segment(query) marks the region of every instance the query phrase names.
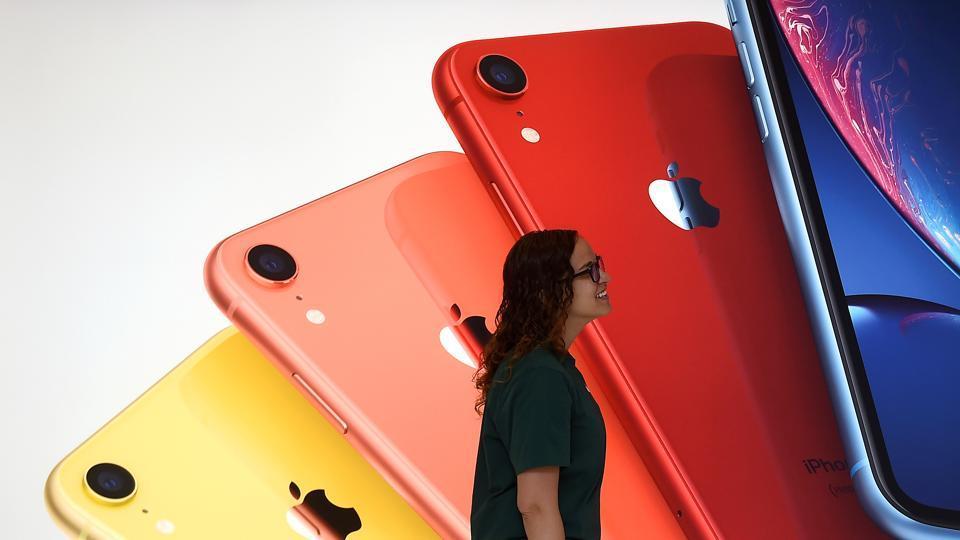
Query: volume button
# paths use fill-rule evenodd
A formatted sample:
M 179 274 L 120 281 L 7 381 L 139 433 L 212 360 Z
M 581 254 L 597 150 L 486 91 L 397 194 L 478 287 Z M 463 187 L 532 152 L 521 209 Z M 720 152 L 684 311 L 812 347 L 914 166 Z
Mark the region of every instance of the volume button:
M 732 0 L 727 0 L 726 4 L 726 8 L 729 22 L 732 26 L 736 24 L 738 19 L 736 13 Z
M 754 96 L 753 103 L 753 107 L 756 121 L 760 135 L 761 143 L 765 142 L 769 135 L 769 132 L 765 117 L 763 113 L 762 105 L 759 96 Z
M 342 434 L 346 434 L 348 431 L 348 425 L 318 394 L 299 374 L 295 373 L 292 376 L 323 408 L 340 427 Z
M 755 82 L 755 78 L 749 58 L 745 43 L 746 42 L 741 41 L 738 47 L 738 51 L 741 64 L 744 74 L 747 86 L 749 88 L 753 86 Z

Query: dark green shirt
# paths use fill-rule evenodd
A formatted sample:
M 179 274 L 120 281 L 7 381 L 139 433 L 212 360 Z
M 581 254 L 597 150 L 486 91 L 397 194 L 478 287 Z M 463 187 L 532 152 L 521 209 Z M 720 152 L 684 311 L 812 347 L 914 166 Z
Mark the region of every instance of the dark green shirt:
M 477 540 L 526 538 L 522 517 L 517 507 L 517 474 L 532 468 L 559 465 L 559 506 L 566 537 L 573 539 L 600 539 L 600 490 L 605 460 L 606 434 L 601 413 L 571 355 L 559 359 L 542 346 L 530 352 L 515 362 L 508 379 L 505 361 L 497 370 L 494 383 L 489 391 L 483 414 L 475 475 L 471 515 L 472 537 Z

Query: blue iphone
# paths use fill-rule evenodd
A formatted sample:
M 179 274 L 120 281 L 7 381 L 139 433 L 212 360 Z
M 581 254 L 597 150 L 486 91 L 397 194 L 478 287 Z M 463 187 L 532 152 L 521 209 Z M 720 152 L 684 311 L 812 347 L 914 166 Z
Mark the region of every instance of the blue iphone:
M 960 538 L 960 212 L 960 6 L 956 2 L 921 0 L 727 0 L 727 8 L 778 200 L 817 335 L 820 353 L 847 451 L 852 479 L 865 510 L 888 532 L 902 538 Z

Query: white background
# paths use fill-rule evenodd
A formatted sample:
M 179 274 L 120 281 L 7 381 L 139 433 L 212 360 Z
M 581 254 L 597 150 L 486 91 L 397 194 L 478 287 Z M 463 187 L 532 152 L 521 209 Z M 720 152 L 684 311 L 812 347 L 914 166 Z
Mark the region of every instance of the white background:
M 210 247 L 227 235 L 422 153 L 460 149 L 435 106 L 429 81 L 434 61 L 448 46 L 471 39 L 699 19 L 727 26 L 722 0 L 678 0 L 663 2 L 538 1 L 426 2 L 155 1 L 73 2 L 37 0 L 0 3 L 0 374 L 0 512 L 4 539 L 59 538 L 43 507 L 42 484 L 55 463 L 227 322 L 205 295 L 201 266 Z M 570 66 L 588 76 L 590 66 Z

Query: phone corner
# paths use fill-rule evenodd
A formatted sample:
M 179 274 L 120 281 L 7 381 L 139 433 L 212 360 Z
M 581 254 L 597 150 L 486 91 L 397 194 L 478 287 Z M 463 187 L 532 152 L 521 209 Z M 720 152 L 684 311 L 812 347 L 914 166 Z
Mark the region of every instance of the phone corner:
M 884 494 L 881 490 L 872 467 L 866 458 L 850 467 L 855 492 L 862 508 L 878 527 L 895 538 L 909 538 L 919 540 L 937 540 L 960 539 L 960 530 L 952 529 L 929 524 L 918 521 L 908 516 L 897 508 Z
M 407 163 L 416 162 L 420 165 L 420 171 L 429 172 L 453 166 L 459 165 L 467 161 L 465 155 L 460 152 L 449 150 L 438 150 L 422 154 Z
M 59 508 L 61 495 L 62 492 L 59 483 L 60 473 L 62 466 L 62 461 L 51 470 L 44 481 L 43 490 L 44 503 L 48 513 L 56 519 L 60 512 Z
M 223 260 L 225 245 L 232 236 L 218 242 L 210 251 L 205 259 L 203 273 L 204 284 L 209 296 L 217 306 L 227 317 L 231 319 L 231 313 L 235 308 L 236 293 L 230 282 L 228 273 Z
M 450 108 L 461 98 L 461 93 L 455 79 L 454 70 L 454 59 L 462 44 L 458 44 L 450 47 L 442 53 L 435 63 L 431 77 L 433 92 L 435 100 L 444 116 L 447 116 Z
M 61 474 L 63 462 L 62 460 L 49 473 L 44 483 L 43 490 L 44 505 L 48 514 L 56 526 L 63 532 L 72 536 L 78 536 L 81 532 L 81 528 L 70 509 L 70 504 L 61 481 Z

